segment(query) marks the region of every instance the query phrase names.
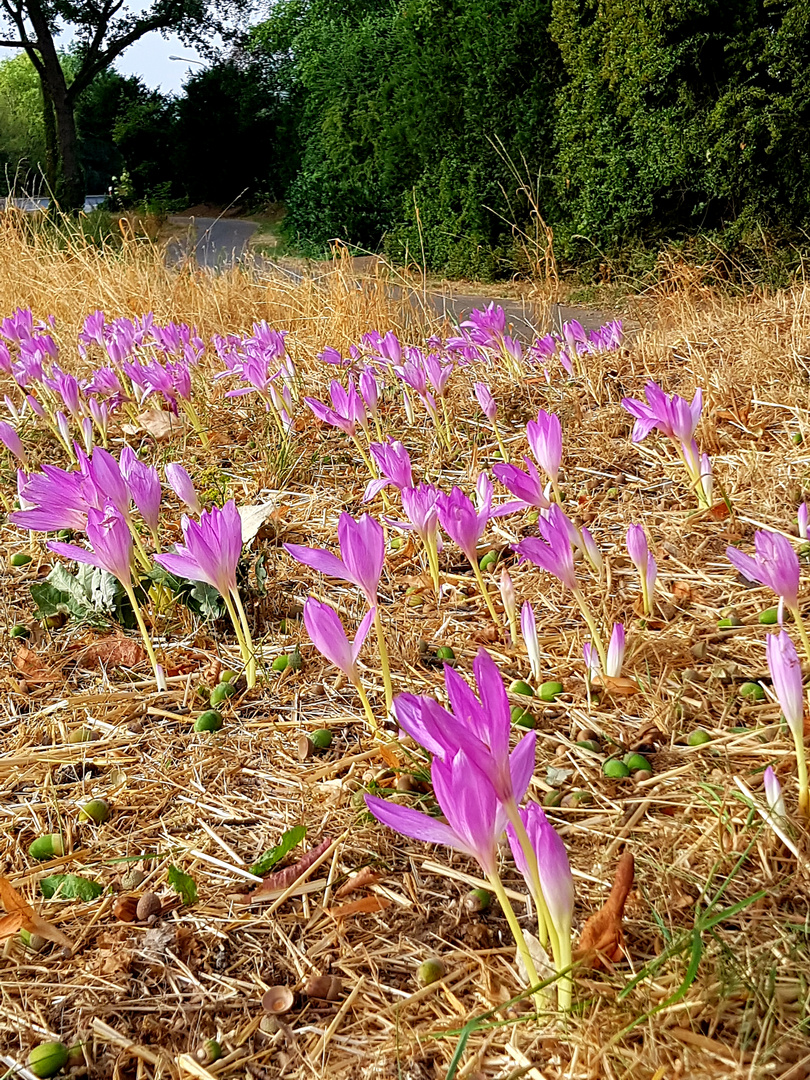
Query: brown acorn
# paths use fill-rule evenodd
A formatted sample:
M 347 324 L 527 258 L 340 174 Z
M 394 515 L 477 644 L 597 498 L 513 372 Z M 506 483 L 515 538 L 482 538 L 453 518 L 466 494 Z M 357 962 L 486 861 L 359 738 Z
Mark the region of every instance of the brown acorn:
M 120 921 L 130 923 L 135 922 L 138 916 L 138 906 L 139 902 L 138 897 L 132 894 L 119 895 L 114 903 L 112 908 L 113 916 Z
M 155 893 L 151 892 L 145 892 L 138 901 L 136 911 L 138 921 L 148 921 L 151 917 L 159 915 L 162 908 L 161 902 Z
M 307 997 L 316 998 L 331 1001 L 337 1000 L 342 992 L 342 984 L 340 979 L 335 976 L 312 976 L 306 983 L 304 987 L 304 992 Z

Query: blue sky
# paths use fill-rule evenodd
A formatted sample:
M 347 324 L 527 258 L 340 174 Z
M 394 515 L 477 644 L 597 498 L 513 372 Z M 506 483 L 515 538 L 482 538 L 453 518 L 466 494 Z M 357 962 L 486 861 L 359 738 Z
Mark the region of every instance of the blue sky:
M 199 69 L 199 64 L 188 64 L 185 59 L 181 62 L 169 60 L 169 56 L 179 56 L 192 60 L 201 60 L 200 55 L 192 48 L 187 47 L 174 35 L 165 38 L 158 33 L 151 33 L 129 48 L 116 62 L 114 66 L 122 75 L 139 75 L 148 87 L 176 93 L 181 90 L 183 82 L 190 72 Z

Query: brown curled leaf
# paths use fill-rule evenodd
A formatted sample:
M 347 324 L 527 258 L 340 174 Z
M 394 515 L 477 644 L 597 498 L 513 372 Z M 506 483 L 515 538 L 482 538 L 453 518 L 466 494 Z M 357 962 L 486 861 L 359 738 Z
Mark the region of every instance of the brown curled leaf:
M 386 909 L 391 905 L 391 901 L 383 897 L 373 895 L 365 897 L 340 905 L 332 906 L 326 910 L 333 918 L 338 919 L 358 914 L 376 913 Z
M 55 942 L 72 950 L 73 944 L 65 935 L 52 924 L 41 918 L 35 910 L 4 876 L 0 881 L 0 902 L 8 913 L 4 918 L 0 919 L 0 940 L 13 936 L 22 929 L 46 939 Z
M 265 876 L 261 884 L 252 893 L 239 895 L 236 899 L 241 903 L 252 903 L 266 895 L 270 896 L 279 889 L 283 890 L 289 887 L 310 868 L 331 845 L 332 839 L 326 836 L 321 842 L 303 855 L 297 862 L 290 866 Z
M 624 939 L 622 922 L 626 901 L 634 881 L 634 859 L 631 852 L 626 851 L 619 860 L 610 894 L 602 908 L 587 920 L 582 931 L 576 955 L 578 959 L 584 959 L 589 966 L 596 968 L 604 965 L 606 961 L 620 962 L 624 955 Z
M 365 866 L 354 876 L 337 889 L 334 896 L 339 899 L 349 895 L 353 892 L 365 887 L 371 886 L 382 880 L 382 875 L 373 870 L 370 866 Z

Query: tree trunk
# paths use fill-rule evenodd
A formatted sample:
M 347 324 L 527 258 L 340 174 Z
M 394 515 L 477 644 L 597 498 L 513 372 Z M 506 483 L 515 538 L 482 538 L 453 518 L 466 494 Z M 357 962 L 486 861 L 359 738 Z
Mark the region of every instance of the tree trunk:
M 58 152 L 56 123 L 53 105 L 47 86 L 43 80 L 41 85 L 43 100 L 43 122 L 45 138 L 45 179 L 49 194 L 53 197 L 56 191 L 57 184 Z
M 26 7 L 36 37 L 38 53 L 37 69 L 40 73 L 44 97 L 50 99 L 55 119 L 60 167 L 55 195 L 63 210 L 69 211 L 82 208 L 85 200 L 84 180 L 79 160 L 73 101 L 69 92 L 60 60 L 46 16 L 38 0 L 30 0 Z
M 58 146 L 61 166 L 56 191 L 57 200 L 63 210 L 70 211 L 83 208 L 85 200 L 84 178 L 78 156 L 78 144 L 73 105 L 65 93 L 52 97 L 55 116 Z

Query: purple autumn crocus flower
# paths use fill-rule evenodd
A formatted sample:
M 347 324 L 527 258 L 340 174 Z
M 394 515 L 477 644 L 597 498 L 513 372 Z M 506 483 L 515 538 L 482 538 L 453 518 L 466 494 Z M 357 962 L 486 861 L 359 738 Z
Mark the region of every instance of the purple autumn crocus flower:
M 330 384 L 331 408 L 318 400 L 307 396 L 303 399 L 317 418 L 330 425 L 339 428 L 350 436 L 355 436 L 358 424 L 364 428 L 368 425 L 364 405 L 355 385 L 354 380 L 350 378 L 347 390 L 335 379 Z
M 528 537 L 513 546 L 513 550 L 523 559 L 527 559 L 559 579 L 564 586 L 575 592 L 578 588 L 574 564 L 571 536 L 572 524 L 556 502 L 551 507 L 546 517 L 541 516 L 537 522 L 541 537 Z
M 562 452 L 562 439 L 561 424 L 559 418 L 556 414 L 550 414 L 541 409 L 538 413 L 537 420 L 528 422 L 526 430 L 528 442 L 532 452 L 540 465 L 549 477 L 556 491 Z
M 390 485 L 400 490 L 413 487 L 413 480 L 411 459 L 407 451 L 401 442 L 390 439 L 386 444 L 371 444 L 370 451 L 382 475 L 377 479 L 372 479 L 368 485 L 363 497 L 363 503 L 371 501 L 381 490 Z
M 527 600 L 522 605 L 520 618 L 521 632 L 527 650 L 532 676 L 535 681 L 539 682 L 542 677 L 542 667 L 537 630 L 536 618 L 531 604 Z
M 778 818 L 783 819 L 787 817 L 787 812 L 781 785 L 772 767 L 768 766 L 765 771 L 763 777 L 763 782 L 768 810 Z
M 174 552 L 154 555 L 154 560 L 168 572 L 182 578 L 204 582 L 214 587 L 221 595 L 232 621 L 246 667 L 247 686 L 252 689 L 256 680 L 256 668 L 249 625 L 236 583 L 236 571 L 242 548 L 242 528 L 241 519 L 234 500 L 229 500 L 221 509 L 215 506 L 201 514 L 199 522 L 195 522 L 183 515 L 181 523 L 186 545 L 176 545 Z
M 0 441 L 13 456 L 20 462 L 23 467 L 27 467 L 27 460 L 25 450 L 22 442 L 15 428 L 11 425 L 5 422 L 0 422 Z
M 74 418 L 78 416 L 81 410 L 80 389 L 78 380 L 72 375 L 61 370 L 58 366 L 54 365 L 52 371 L 52 377 L 43 379 L 43 383 L 60 398 L 64 405 Z
M 86 530 L 91 550 L 60 541 L 50 541 L 47 546 L 51 551 L 79 562 L 100 568 L 114 576 L 125 586 L 130 586 L 131 580 L 132 536 L 125 519 L 116 507 L 109 503 L 100 509 L 90 507 L 87 512 Z
M 573 878 L 567 852 L 561 839 L 549 822 L 542 808 L 535 802 L 530 802 L 526 808 L 520 811 L 520 817 L 536 858 L 542 897 L 534 896 L 536 905 L 547 910 L 553 931 L 550 935 L 556 970 L 561 973 L 571 966 L 572 956 L 571 933 L 575 896 Z M 516 866 L 525 879 L 533 894 L 537 887 L 537 879 L 532 872 L 514 826 L 507 824 L 507 834 Z M 572 985 L 570 974 L 561 978 L 558 993 L 558 1004 L 565 1012 L 570 1006 Z
M 162 492 L 159 475 L 156 469 L 141 462 L 128 444 L 121 450 L 120 461 L 121 472 L 127 484 L 133 500 L 153 538 L 155 545 L 159 548 L 158 530 Z
M 434 353 L 429 353 L 424 360 L 424 367 L 433 390 L 437 397 L 444 398 L 448 383 L 454 369 L 454 364 L 451 362 L 443 364 L 438 356 Z
M 504 309 L 493 301 L 484 310 L 476 309 L 472 310 L 468 319 L 461 322 L 459 327 L 468 330 L 470 338 L 475 344 L 498 349 L 505 334 L 506 326 L 506 317 Z
M 437 500 L 437 507 L 440 524 L 444 530 L 463 552 L 473 566 L 477 566 L 477 546 L 485 530 L 491 516 L 491 486 L 489 492 L 489 496 L 478 511 L 468 496 L 459 487 L 453 487 L 450 494 L 440 493 Z
M 88 346 L 95 343 L 103 349 L 105 344 L 105 325 L 106 321 L 104 312 L 99 309 L 85 317 L 83 327 L 78 336 L 78 350 L 82 358 L 86 358 Z
M 632 437 L 633 442 L 637 443 L 643 441 L 653 429 L 657 428 L 670 439 L 685 445 L 690 444 L 694 437 L 702 408 L 702 390 L 698 387 L 691 404 L 678 395 L 667 396 L 656 383 L 650 381 L 645 388 L 647 403 L 630 398 L 623 398 L 622 405 L 635 419 Z
M 802 670 L 793 641 L 784 629 L 778 634 L 768 635 L 766 642 L 766 656 L 775 694 L 795 744 L 799 790 L 799 813 L 806 817 L 810 816 L 810 792 L 804 742 L 804 696 Z
M 624 624 L 615 623 L 608 647 L 606 673 L 608 678 L 619 678 L 621 675 L 626 643 Z M 589 641 L 583 647 L 586 667 L 591 677 L 601 677 L 602 673 L 598 655 Z
M 18 489 L 20 489 L 21 505 L 25 502 L 25 508 L 9 515 L 9 522 L 27 530 L 47 532 L 65 529 L 76 531 L 85 531 L 87 524 L 87 516 L 91 505 L 86 498 L 86 478 L 79 472 L 73 471 L 69 472 L 58 467 L 44 464 L 41 472 L 27 475 L 18 471 Z
M 372 367 L 365 367 L 361 372 L 358 379 L 359 391 L 362 397 L 368 415 L 375 419 L 378 417 L 378 408 L 380 388 Z
M 496 420 L 498 408 L 494 398 L 488 386 L 485 383 L 477 382 L 474 385 L 474 389 L 477 400 L 480 407 L 485 416 L 492 422 Z
M 517 498 L 495 508 L 492 513 L 492 517 L 500 517 L 531 508 L 547 509 L 551 504 L 536 466 L 529 458 L 523 458 L 527 468 L 526 472 L 510 464 L 495 464 L 492 468 L 495 477 Z
M 202 514 L 202 507 L 191 477 L 185 468 L 178 463 L 170 463 L 165 466 L 164 471 L 167 483 L 171 489 L 178 497 L 194 514 L 198 515 Z
M 628 527 L 626 541 L 628 553 L 639 573 L 642 592 L 644 614 L 652 615 L 655 587 L 657 576 L 657 563 L 649 551 L 646 534 L 642 526 L 633 524 Z
M 285 550 L 301 563 L 327 575 L 351 582 L 361 589 L 371 609 L 376 607 L 378 589 L 385 556 L 384 530 L 374 518 L 365 515 L 357 521 L 344 512 L 339 519 L 338 536 L 342 559 L 325 550 L 294 544 L 284 544 Z
M 357 663 L 360 651 L 375 618 L 375 608 L 369 609 L 359 627 L 353 641 L 349 642 L 340 618 L 331 606 L 309 597 L 304 604 L 304 620 L 307 631 L 315 647 L 356 686 L 360 683 L 360 678 Z
M 755 555 L 751 556 L 730 545 L 726 550 L 727 557 L 738 572 L 749 581 L 755 581 L 770 588 L 780 599 L 780 611 L 785 604 L 795 615 L 798 611 L 798 596 L 800 572 L 799 560 L 790 541 L 779 533 L 762 530 L 755 532 Z
M 237 592 L 236 570 L 242 547 L 241 520 L 234 500 L 229 500 L 222 509 L 215 506 L 202 514 L 198 523 L 183 515 L 181 523 L 186 545 L 176 545 L 174 552 L 155 555 L 155 561 L 165 569 L 176 576 L 210 584 L 224 597 Z
M 435 760 L 431 772 L 436 798 L 447 823 L 408 807 L 369 795 L 365 796 L 366 805 L 375 818 L 388 827 L 404 835 L 427 843 L 440 844 L 462 852 L 475 859 L 490 879 L 497 877 L 497 843 L 506 823 L 505 813 L 490 784 L 463 751 L 459 751 L 448 761 Z

